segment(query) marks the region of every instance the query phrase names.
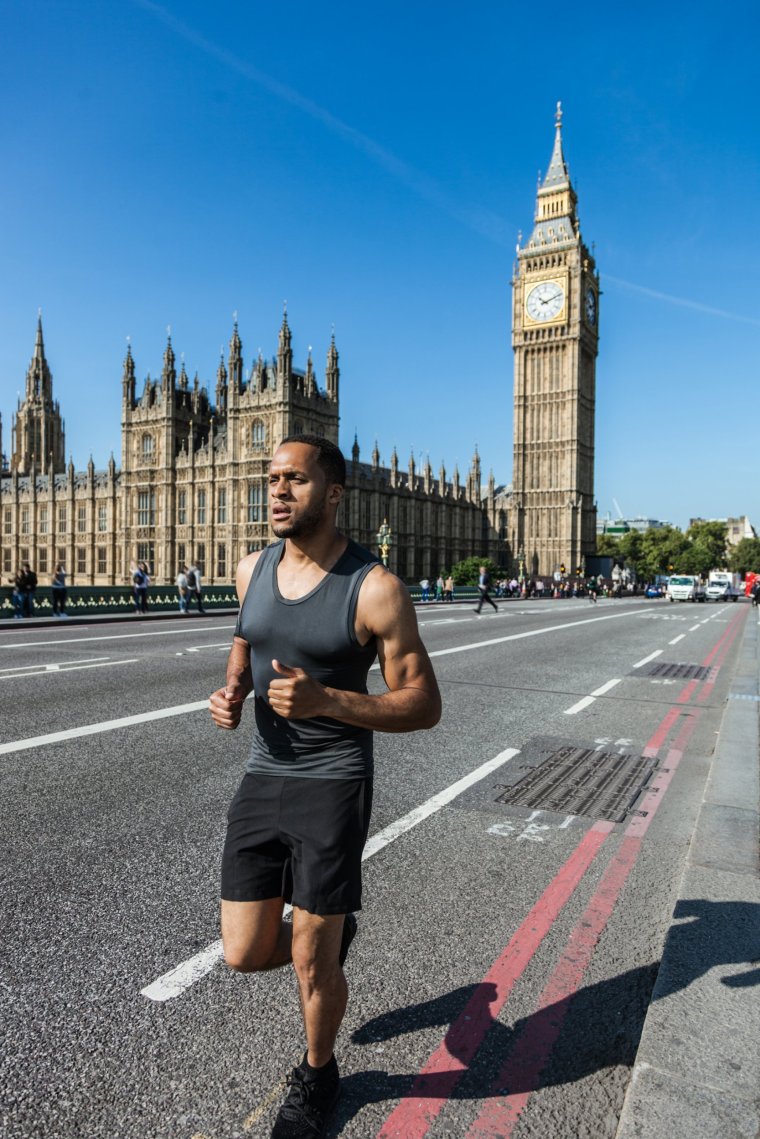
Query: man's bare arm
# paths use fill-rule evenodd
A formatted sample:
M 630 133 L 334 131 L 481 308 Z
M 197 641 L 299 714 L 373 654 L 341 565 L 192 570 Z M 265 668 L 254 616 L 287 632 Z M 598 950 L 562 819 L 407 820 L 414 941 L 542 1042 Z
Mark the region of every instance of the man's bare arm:
M 389 691 L 378 696 L 349 692 L 321 685 L 301 669 L 288 668 L 287 662 L 272 662 L 281 678 L 271 683 L 267 698 L 275 711 L 287 718 L 300 719 L 327 716 L 351 725 L 386 732 L 407 732 L 436 726 L 441 716 L 441 698 L 430 660 L 419 636 L 415 611 L 406 588 L 400 580 L 386 571 L 379 569 L 368 574 L 361 588 L 357 610 L 357 626 L 377 638 L 380 664 Z
M 209 708 L 212 718 L 217 726 L 233 731 L 240 722 L 244 702 L 253 687 L 250 657 L 250 647 L 247 641 L 234 635 L 228 660 L 225 686 L 212 694 L 209 700 Z M 236 590 L 241 608 L 257 560 L 261 553 L 257 552 L 242 559 L 237 568 L 236 577 Z

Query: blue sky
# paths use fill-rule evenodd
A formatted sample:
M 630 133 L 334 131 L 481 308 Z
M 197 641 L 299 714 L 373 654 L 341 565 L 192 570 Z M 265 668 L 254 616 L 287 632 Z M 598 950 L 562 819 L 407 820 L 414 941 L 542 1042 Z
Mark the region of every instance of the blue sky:
M 296 365 L 303 367 L 310 344 L 321 374 L 333 325 L 341 363 L 341 443 L 349 449 L 356 429 L 365 459 L 377 438 L 385 462 L 395 443 L 401 456 L 466 470 L 476 443 L 484 466 L 507 484 L 512 472 L 512 372 L 510 284 L 517 234 L 531 232 L 537 174 L 550 161 L 556 100 L 562 99 L 564 150 L 577 192 L 583 237 L 594 245 L 602 286 L 597 384 L 596 491 L 600 513 L 646 514 L 685 526 L 692 517 L 747 513 L 760 528 L 757 421 L 760 231 L 760 155 L 756 82 L 759 7 L 754 3 L 584 4 L 571 12 L 511 1 L 260 4 L 129 0 L 0 0 L 3 34 L 0 212 L 0 396 L 4 451 L 10 449 L 10 420 L 32 351 L 38 307 L 42 309 L 47 353 L 75 465 L 119 459 L 121 367 L 129 335 L 139 378 L 159 373 L 169 324 L 176 352 L 210 389 L 236 310 L 246 359 L 275 354 L 283 302 L 287 300 Z

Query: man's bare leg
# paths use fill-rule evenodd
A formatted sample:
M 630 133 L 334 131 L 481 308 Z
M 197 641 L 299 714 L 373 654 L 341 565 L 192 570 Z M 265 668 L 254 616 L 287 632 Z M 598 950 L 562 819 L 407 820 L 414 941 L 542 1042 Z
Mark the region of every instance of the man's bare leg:
M 221 900 L 221 924 L 225 960 L 230 967 L 241 972 L 252 972 L 278 968 L 291 962 L 291 944 L 294 926 L 283 920 L 284 901 L 281 897 L 254 902 L 237 902 Z
M 294 906 L 293 915 L 292 959 L 298 980 L 307 1040 L 307 1061 L 314 1068 L 322 1068 L 332 1057 L 337 1034 L 345 1013 L 347 1001 L 347 986 L 344 974 L 339 962 L 339 955 L 345 915 L 318 916 Z

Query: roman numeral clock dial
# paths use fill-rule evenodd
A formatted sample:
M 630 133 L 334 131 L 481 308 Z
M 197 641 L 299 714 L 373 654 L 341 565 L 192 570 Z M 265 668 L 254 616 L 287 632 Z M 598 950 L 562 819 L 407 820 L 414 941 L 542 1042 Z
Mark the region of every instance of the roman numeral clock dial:
M 540 282 L 529 290 L 526 299 L 526 311 L 531 320 L 542 323 L 556 319 L 563 311 L 565 304 L 565 292 L 561 283 L 554 280 Z

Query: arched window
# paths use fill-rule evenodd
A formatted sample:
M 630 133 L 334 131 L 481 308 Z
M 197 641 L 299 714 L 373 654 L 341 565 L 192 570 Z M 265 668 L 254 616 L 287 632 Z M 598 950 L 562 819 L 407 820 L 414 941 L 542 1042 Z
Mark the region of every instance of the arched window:
M 142 437 L 141 444 L 142 442 L 142 454 L 143 458 L 151 458 L 154 453 L 154 440 L 152 435 L 145 433 Z
M 252 424 L 251 431 L 251 447 L 255 450 L 260 450 L 264 448 L 266 443 L 266 429 L 264 423 L 260 421 L 256 421 Z

